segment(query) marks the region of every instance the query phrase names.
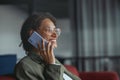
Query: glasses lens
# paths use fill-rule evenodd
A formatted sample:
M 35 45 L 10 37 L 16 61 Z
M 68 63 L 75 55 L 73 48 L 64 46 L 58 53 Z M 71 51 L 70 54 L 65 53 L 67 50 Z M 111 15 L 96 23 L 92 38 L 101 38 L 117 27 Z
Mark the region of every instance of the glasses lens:
M 55 31 L 58 36 L 60 36 L 61 32 L 61 29 L 60 28 L 56 28 Z

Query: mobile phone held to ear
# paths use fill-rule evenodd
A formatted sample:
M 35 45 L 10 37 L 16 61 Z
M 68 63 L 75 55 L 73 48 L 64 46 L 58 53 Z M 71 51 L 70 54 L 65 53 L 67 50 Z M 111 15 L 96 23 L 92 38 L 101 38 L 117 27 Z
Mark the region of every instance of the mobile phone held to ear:
M 38 34 L 35 30 L 30 37 L 29 36 L 28 42 L 34 46 L 36 48 L 38 48 L 38 44 L 39 42 L 41 47 L 42 43 L 42 39 L 43 40 L 45 41 L 45 45 L 47 45 L 48 41 L 47 43 L 47 39 L 46 41 L 40 34 Z

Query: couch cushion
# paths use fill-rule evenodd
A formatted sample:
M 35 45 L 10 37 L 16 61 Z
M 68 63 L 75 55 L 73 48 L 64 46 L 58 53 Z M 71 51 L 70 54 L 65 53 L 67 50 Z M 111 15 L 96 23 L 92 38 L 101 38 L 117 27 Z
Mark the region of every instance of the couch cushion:
M 119 80 L 118 74 L 115 72 L 109 72 L 103 71 L 105 72 L 80 72 L 80 78 L 83 80 Z
M 0 80 L 16 80 L 14 77 L 10 76 L 0 76 Z

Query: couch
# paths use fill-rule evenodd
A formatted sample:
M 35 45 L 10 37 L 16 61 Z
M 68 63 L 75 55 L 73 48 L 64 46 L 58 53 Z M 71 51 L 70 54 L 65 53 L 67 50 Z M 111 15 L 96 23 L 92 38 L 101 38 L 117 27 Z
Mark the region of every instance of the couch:
M 65 65 L 65 66 L 69 71 L 78 76 L 83 80 L 119 80 L 119 77 L 117 73 L 112 71 L 108 71 L 96 72 L 80 72 L 73 66 L 69 65 Z
M 83 80 L 119 80 L 118 74 L 115 72 L 105 72 L 107 71 L 101 72 L 81 72 L 77 71 L 77 69 L 73 66 L 69 65 L 65 65 L 66 68 L 71 72 L 79 77 Z M 3 75 L 5 76 L 0 76 L 0 80 L 15 80 L 14 76 L 10 75 Z

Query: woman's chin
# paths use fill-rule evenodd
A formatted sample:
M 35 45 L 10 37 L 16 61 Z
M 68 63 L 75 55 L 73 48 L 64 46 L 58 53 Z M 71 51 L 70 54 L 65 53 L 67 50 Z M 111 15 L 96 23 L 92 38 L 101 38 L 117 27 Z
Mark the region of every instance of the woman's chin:
M 52 40 L 51 42 L 54 48 L 57 48 L 57 44 L 56 40 Z

